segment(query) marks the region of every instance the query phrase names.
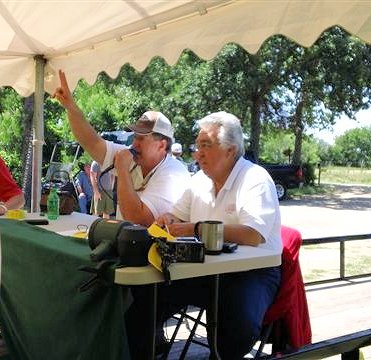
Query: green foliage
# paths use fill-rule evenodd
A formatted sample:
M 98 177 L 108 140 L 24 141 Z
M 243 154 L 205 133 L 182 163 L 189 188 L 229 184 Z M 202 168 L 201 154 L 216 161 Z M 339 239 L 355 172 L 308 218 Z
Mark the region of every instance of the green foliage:
M 75 95 L 79 106 L 87 118 L 98 132 L 105 131 L 117 130 L 117 124 L 122 115 L 119 109 L 123 110 L 120 105 L 119 99 L 115 99 L 114 94 L 110 94 L 104 81 L 99 81 L 99 77 L 98 80 L 94 85 L 90 86 L 83 81 L 81 81 L 75 91 Z
M 327 128 L 335 122 L 335 118 L 345 113 L 350 117 L 354 117 L 355 113 L 361 109 L 369 107 L 371 103 L 371 90 L 369 86 L 371 75 L 370 59 L 371 55 L 371 47 L 358 39 L 349 35 L 339 27 L 334 27 L 325 32 L 310 49 L 298 46 L 288 54 L 286 63 L 288 76 L 276 86 L 270 94 L 272 104 L 266 116 L 271 118 L 292 131 L 296 137 L 293 160 L 296 164 L 301 161 L 301 140 L 305 129 L 314 127 L 321 128 Z
M 212 92 L 212 87 L 210 87 L 210 71 L 208 63 L 199 59 L 191 52 L 185 52 L 176 65 L 173 70 L 172 77 L 177 80 L 173 83 L 174 90 L 171 96 L 163 98 L 162 103 L 162 107 L 171 118 L 173 122 L 175 131 L 175 138 L 181 142 L 186 149 L 193 142 L 196 135 L 196 130 L 194 127 L 196 120 L 201 118 L 210 112 L 210 108 L 213 107 Z
M 303 122 L 306 126 L 326 127 L 334 122 L 335 117 L 345 113 L 350 117 L 354 117 L 355 112 L 370 105 L 370 89 L 368 85 L 371 78 L 370 63 L 371 47 L 358 39 L 348 34 L 339 27 L 333 27 L 327 31 L 316 41 L 314 45 L 307 49 L 299 47 L 294 51 L 290 79 L 284 85 L 295 94 L 296 101 L 285 101 L 284 105 L 295 107 L 289 112 L 293 114 L 298 101 L 304 100 Z
M 293 134 L 287 131 L 271 129 L 263 134 L 261 144 L 261 159 L 267 163 L 291 163 L 292 156 L 288 156 L 286 150 L 291 149 L 291 154 L 294 147 L 295 138 Z M 321 147 L 320 143 L 310 137 L 305 137 L 303 141 L 302 163 L 311 164 L 316 164 L 320 162 Z
M 10 169 L 14 178 L 15 178 L 19 184 L 21 180 L 21 149 L 23 128 L 22 124 L 23 104 L 22 98 L 18 96 L 14 90 L 9 88 L 0 88 L 0 154 Z
M 281 131 L 275 131 L 271 133 L 267 133 L 262 136 L 261 147 L 261 159 L 266 163 L 290 163 L 290 159 L 283 153 L 287 149 L 293 149 L 294 142 L 294 138 L 292 134 Z
M 321 186 L 315 185 L 304 185 L 303 187 L 299 188 L 288 189 L 288 196 L 289 198 L 294 197 L 299 197 L 307 195 L 312 195 L 325 194 L 331 192 L 326 186 L 320 185 Z
M 243 128 L 250 138 L 250 149 L 258 158 L 261 129 L 261 122 L 266 118 L 271 107 L 271 95 L 275 88 L 284 81 L 288 75 L 285 65 L 286 60 L 292 50 L 294 43 L 281 36 L 274 36 L 265 42 L 257 54 L 253 55 L 248 53 L 236 44 L 229 44 L 224 47 L 211 63 L 213 71 L 213 82 L 220 108 L 233 113 L 241 119 Z
M 363 167 L 371 167 L 371 127 L 364 127 L 362 128 L 356 128 L 345 132 L 344 135 L 340 136 L 335 139 L 335 143 L 331 150 L 332 162 L 336 165 Z
M 316 178 L 316 165 L 312 163 L 304 163 L 302 166 L 305 183 L 307 185 L 314 185 Z

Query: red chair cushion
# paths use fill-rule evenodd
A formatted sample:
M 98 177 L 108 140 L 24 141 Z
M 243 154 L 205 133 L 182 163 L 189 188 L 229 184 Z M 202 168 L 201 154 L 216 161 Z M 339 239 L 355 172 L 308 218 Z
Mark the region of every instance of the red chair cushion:
M 311 343 L 311 328 L 308 307 L 303 280 L 299 262 L 299 252 L 302 241 L 301 233 L 295 229 L 283 226 L 281 229 L 281 234 L 283 245 L 281 272 L 281 285 L 275 301 L 269 308 L 264 319 L 264 325 L 279 321 L 285 329 L 281 333 L 288 333 L 288 345 L 293 348 L 298 348 L 307 344 Z

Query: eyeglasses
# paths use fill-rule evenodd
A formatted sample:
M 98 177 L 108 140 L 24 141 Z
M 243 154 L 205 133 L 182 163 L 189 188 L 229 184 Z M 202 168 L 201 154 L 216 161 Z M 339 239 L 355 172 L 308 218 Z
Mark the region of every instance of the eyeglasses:
M 196 144 L 196 151 L 199 151 L 208 150 L 215 146 L 218 146 L 219 144 L 218 142 L 204 141 L 199 142 L 201 143 Z

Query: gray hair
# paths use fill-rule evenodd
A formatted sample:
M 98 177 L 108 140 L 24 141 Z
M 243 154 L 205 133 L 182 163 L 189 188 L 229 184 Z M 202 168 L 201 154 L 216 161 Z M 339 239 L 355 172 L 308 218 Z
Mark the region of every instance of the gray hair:
M 244 155 L 244 146 L 243 133 L 240 121 L 234 114 L 228 113 L 224 111 L 220 111 L 208 115 L 201 119 L 197 121 L 197 125 L 201 128 L 205 128 L 211 126 L 219 126 L 218 136 L 217 137 L 221 147 L 226 148 L 231 146 L 236 148 L 236 159 Z

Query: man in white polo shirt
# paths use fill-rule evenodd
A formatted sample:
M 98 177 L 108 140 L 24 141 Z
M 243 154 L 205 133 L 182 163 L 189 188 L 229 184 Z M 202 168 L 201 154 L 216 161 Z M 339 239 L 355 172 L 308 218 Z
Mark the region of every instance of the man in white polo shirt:
M 242 128 L 239 121 L 234 115 L 224 112 L 217 112 L 209 115 L 198 121 L 200 129 L 196 142 L 197 147 L 196 158 L 201 168 L 192 178 L 190 187 L 169 213 L 163 215 L 156 221 L 161 225 L 167 225 L 171 234 L 175 236 L 194 236 L 195 222 L 209 220 L 224 221 L 224 240 L 244 245 L 257 246 L 282 252 L 280 212 L 278 200 L 274 183 L 265 169 L 243 158 L 244 149 Z M 218 320 L 217 345 L 221 358 L 230 360 L 241 359 L 249 352 L 259 336 L 265 312 L 273 301 L 280 283 L 280 267 L 274 267 L 221 275 L 220 280 L 220 311 Z M 208 303 L 206 290 L 209 278 L 195 278 L 190 280 L 174 281 L 171 286 L 159 288 L 159 313 L 167 315 L 167 306 L 182 306 L 190 304 L 207 307 Z
M 170 210 L 172 206 L 181 196 L 189 184 L 190 176 L 188 172 L 180 162 L 170 156 L 170 152 L 174 134 L 172 126 L 168 118 L 158 111 L 147 111 L 139 118 L 135 124 L 128 126 L 129 130 L 135 132 L 132 148 L 136 151 L 134 156 L 126 146 L 104 140 L 94 129 L 86 119 L 74 100 L 68 86 L 65 74 L 60 70 L 60 87 L 56 91 L 54 95 L 66 109 L 73 134 L 81 145 L 101 166 L 103 171 L 114 163 L 117 176 L 117 195 L 119 218 L 149 227 L 159 215 Z

